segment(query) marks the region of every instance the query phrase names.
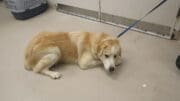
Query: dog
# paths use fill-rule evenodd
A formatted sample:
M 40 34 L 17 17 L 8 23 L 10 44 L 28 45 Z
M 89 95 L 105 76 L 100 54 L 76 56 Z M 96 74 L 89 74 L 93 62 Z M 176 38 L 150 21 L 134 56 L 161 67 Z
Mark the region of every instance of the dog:
M 25 69 L 30 70 L 34 71 L 32 72 L 43 74 L 50 77 L 54 79 L 60 78 L 62 75 L 58 72 L 56 72 L 49 69 L 54 65 L 58 63 L 73 63 L 78 64 L 81 69 L 86 69 L 103 65 L 106 71 L 111 72 L 113 72 L 121 63 L 121 48 L 119 40 L 117 38 L 103 32 L 104 33 L 97 34 L 90 32 L 41 32 L 30 41 L 25 51 L 24 64 Z

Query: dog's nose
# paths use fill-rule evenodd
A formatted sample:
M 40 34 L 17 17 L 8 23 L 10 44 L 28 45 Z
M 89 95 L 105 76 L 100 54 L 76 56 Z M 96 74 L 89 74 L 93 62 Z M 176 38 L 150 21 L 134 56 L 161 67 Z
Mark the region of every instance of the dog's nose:
M 110 67 L 109 70 L 109 72 L 113 72 L 115 70 L 114 67 Z

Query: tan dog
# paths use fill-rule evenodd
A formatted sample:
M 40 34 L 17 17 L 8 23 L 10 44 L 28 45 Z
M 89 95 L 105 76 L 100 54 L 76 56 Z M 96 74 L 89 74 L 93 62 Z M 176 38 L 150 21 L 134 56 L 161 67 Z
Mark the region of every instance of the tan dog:
M 55 33 L 51 32 L 42 32 L 32 39 L 25 51 L 25 68 L 28 70 L 33 70 L 34 72 L 43 74 L 49 76 L 54 79 L 58 78 L 62 75 L 58 72 L 57 72 L 49 70 L 50 68 L 51 67 L 57 63 L 75 63 L 79 65 L 81 69 L 85 69 L 94 67 L 98 65 L 104 65 L 105 70 L 111 72 L 115 70 L 116 66 L 120 64 L 121 62 L 121 50 L 119 40 L 116 38 L 104 33 L 98 34 L 96 34 L 88 32 L 59 32 Z

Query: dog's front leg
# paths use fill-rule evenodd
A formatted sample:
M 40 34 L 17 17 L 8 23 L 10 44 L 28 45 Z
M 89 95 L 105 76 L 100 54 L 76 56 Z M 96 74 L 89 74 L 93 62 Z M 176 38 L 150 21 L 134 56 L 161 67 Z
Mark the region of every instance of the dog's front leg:
M 118 66 L 122 63 L 122 58 L 120 57 L 118 57 L 115 62 L 115 65 Z
M 95 60 L 90 53 L 85 53 L 83 54 L 82 54 L 81 58 L 79 60 L 79 65 L 81 69 L 87 69 L 95 67 L 102 64 L 103 63 L 99 60 Z

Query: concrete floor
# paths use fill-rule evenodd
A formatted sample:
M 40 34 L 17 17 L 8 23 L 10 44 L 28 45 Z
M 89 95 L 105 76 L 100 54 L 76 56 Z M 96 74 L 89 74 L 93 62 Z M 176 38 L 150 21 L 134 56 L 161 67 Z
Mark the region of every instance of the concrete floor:
M 47 77 L 23 70 L 23 52 L 28 41 L 37 33 L 41 31 L 75 31 L 82 30 L 96 32 L 106 32 L 111 33 L 114 35 L 122 31 L 122 29 L 97 22 L 91 21 L 57 12 L 52 8 L 46 12 L 29 20 L 21 21 L 15 20 L 12 16 L 10 12 L 6 9 L 2 3 L 0 3 L 0 66 L 1 64 L 0 73 L 0 101 L 180 101 L 180 72 L 175 65 L 175 60 L 178 54 L 180 54 L 180 43 L 177 41 L 164 39 L 136 32 L 130 31 L 125 35 L 120 38 L 123 51 L 123 63 L 118 71 L 111 75 L 108 75 L 103 69 L 97 68 L 86 70 L 84 71 L 73 65 L 64 65 L 56 70 L 63 74 L 62 78 L 57 80 L 53 80 Z

